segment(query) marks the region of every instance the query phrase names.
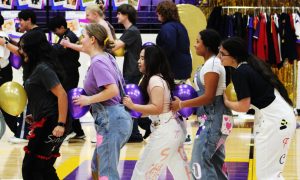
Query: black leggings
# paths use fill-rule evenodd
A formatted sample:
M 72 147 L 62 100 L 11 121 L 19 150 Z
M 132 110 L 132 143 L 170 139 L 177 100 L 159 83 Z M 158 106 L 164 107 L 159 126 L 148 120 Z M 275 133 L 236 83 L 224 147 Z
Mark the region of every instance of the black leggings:
M 24 147 L 25 152 L 25 156 L 23 160 L 22 173 L 24 180 L 59 180 L 55 169 L 53 165 L 55 164 L 56 158 L 60 156 L 59 149 L 66 135 L 58 138 L 52 135 L 52 131 L 57 125 L 57 117 L 48 117 L 41 120 L 31 125 L 32 129 L 28 138 L 29 139 L 28 146 Z

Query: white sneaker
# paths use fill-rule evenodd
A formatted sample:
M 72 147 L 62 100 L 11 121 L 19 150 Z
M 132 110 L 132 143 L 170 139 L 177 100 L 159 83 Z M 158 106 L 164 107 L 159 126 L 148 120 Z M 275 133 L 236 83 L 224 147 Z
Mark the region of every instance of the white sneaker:
M 14 136 L 12 138 L 11 136 L 8 140 L 8 142 L 15 144 L 26 143 L 28 143 L 28 140 L 26 139 L 18 138 Z
M 91 138 L 91 143 L 96 143 L 97 142 L 96 138 Z
M 67 136 L 64 140 L 64 142 L 68 142 L 70 139 L 71 138 L 75 137 L 77 135 L 75 134 L 77 133 L 73 132 L 68 135 Z

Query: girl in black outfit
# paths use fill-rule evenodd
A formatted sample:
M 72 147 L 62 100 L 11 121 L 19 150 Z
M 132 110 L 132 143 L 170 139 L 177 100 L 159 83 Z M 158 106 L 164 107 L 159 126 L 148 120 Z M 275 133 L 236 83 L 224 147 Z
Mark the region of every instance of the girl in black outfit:
M 21 39 L 19 43 L 19 53 L 22 55 L 24 62 L 23 66 L 24 70 L 24 85 L 28 98 L 28 105 L 32 113 L 31 130 L 30 134 L 28 137 L 29 141 L 28 146 L 24 147 L 25 152 L 25 156 L 23 160 L 22 173 L 24 180 L 42 180 L 46 179 L 53 180 L 59 179 L 53 166 L 55 162 L 56 158 L 60 156 L 59 151 L 60 146 L 65 137 L 66 129 L 68 103 L 67 100 L 67 95 L 61 84 L 63 79 L 62 68 L 57 60 L 52 47 L 48 42 L 44 34 L 38 31 L 28 31 Z
M 235 70 L 232 75 L 232 79 L 238 100 L 237 102 L 229 101 L 225 93 L 224 96 L 224 102 L 226 106 L 235 111 L 240 112 L 246 112 L 252 107 L 255 111 L 255 124 L 254 129 L 256 153 L 256 173 L 257 179 L 267 180 L 284 179 L 282 174 L 285 162 L 286 162 L 288 149 L 296 128 L 296 119 L 293 112 L 292 103 L 284 86 L 266 63 L 256 57 L 248 53 L 246 44 L 241 38 L 235 37 L 234 38 L 230 38 L 222 42 L 219 52 L 219 56 L 223 65 L 235 68 Z

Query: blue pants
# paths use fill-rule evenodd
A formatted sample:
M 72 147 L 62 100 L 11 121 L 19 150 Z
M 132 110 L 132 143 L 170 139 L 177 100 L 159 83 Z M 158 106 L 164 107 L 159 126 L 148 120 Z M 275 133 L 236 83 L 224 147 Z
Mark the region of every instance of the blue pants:
M 95 126 L 97 134 L 97 142 L 92 161 L 92 170 L 93 176 L 98 176 L 97 180 L 101 177 L 106 177 L 111 180 L 116 180 L 120 179 L 117 168 L 118 167 L 119 157 L 121 149 L 125 144 L 128 140 L 131 134 L 133 122 L 129 113 L 125 109 L 123 105 L 104 106 L 99 103 L 92 105 L 92 114 L 95 121 Z
M 199 136 L 195 138 L 192 152 L 191 167 L 193 174 L 193 179 L 210 180 L 219 180 L 228 179 L 226 172 L 222 170 L 225 158 L 225 150 L 224 143 L 227 136 L 222 134 L 221 130 L 223 117 L 223 114 L 231 114 L 230 110 L 226 108 L 223 102 L 223 96 L 216 96 L 214 101 L 212 104 L 204 106 L 204 113 L 206 114 L 207 118 L 204 124 L 205 128 L 200 132 Z

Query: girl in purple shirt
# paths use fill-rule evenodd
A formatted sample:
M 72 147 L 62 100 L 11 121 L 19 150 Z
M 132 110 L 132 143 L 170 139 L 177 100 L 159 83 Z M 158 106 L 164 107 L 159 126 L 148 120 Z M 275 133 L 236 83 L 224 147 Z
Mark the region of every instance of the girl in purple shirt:
M 97 134 L 97 142 L 92 161 L 92 171 L 93 179 L 120 179 L 117 169 L 120 152 L 121 149 L 127 141 L 132 131 L 132 120 L 129 114 L 120 102 L 121 101 L 120 90 L 122 90 L 122 85 L 124 81 L 120 72 L 116 64 L 116 60 L 110 54 L 105 51 L 111 48 L 108 39 L 107 33 L 104 27 L 99 24 L 90 24 L 85 27 L 85 31 L 83 33 L 83 39 L 81 40 L 83 53 L 84 52 L 91 56 L 91 64 L 88 69 L 84 83 L 84 88 L 88 96 L 81 95 L 81 96 L 73 100 L 75 104 L 82 106 L 91 105 L 92 109 L 92 115 L 95 121 L 95 126 Z

